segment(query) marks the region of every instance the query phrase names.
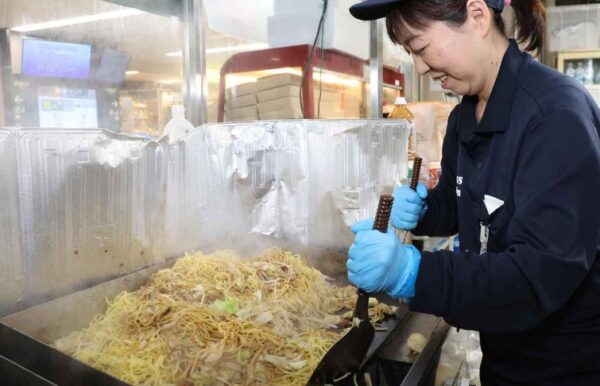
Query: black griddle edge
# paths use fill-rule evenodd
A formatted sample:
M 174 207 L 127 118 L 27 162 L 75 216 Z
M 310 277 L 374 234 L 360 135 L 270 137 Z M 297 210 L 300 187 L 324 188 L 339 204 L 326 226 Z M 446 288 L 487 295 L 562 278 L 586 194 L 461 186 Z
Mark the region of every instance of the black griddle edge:
M 125 386 L 128 385 L 111 376 L 89 366 L 23 334 L 0 322 L 0 384 L 5 385 L 44 385 L 77 386 L 83 385 L 90 386 Z

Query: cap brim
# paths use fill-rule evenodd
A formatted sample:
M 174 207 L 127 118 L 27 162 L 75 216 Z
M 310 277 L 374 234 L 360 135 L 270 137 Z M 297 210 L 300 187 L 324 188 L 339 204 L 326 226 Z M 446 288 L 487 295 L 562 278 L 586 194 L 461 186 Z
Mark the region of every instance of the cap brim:
M 349 10 L 352 15 L 356 18 L 362 20 L 374 20 L 382 18 L 387 16 L 391 11 L 395 9 L 402 0 L 367 0 L 360 3 L 353 5 Z

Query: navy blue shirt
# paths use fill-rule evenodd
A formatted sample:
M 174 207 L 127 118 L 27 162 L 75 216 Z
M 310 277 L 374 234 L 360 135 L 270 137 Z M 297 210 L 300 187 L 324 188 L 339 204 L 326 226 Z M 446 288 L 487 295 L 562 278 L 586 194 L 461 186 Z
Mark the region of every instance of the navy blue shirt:
M 442 173 L 438 186 L 429 193 L 427 212 L 413 233 L 434 236 L 448 236 L 459 232 L 461 252 L 423 252 L 411 310 L 439 315 L 456 327 L 480 331 L 483 356 L 481 375 L 484 385 L 600 385 L 600 110 L 584 88 L 572 79 L 535 61 L 511 40 L 485 111 L 479 123 L 476 118 L 477 97 L 466 96 L 450 115 L 443 147 Z

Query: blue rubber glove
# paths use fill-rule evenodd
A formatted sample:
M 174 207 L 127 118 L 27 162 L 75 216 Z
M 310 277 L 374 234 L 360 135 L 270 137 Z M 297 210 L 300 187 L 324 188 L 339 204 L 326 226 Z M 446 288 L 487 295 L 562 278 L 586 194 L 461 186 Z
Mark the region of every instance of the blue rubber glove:
M 352 226 L 352 230 L 356 235 L 355 240 L 349 251 L 349 258 L 347 262 L 348 278 L 354 285 L 370 293 L 386 291 L 393 299 L 404 298 L 410 298 L 414 296 L 414 289 L 420 263 L 420 253 L 413 245 L 402 245 L 395 232 L 390 227 L 386 234 L 373 229 L 373 219 L 358 222 Z
M 415 228 L 427 210 L 427 206 L 424 200 L 427 198 L 428 192 L 426 186 L 421 183 L 418 183 L 416 191 L 412 190 L 409 186 L 400 186 L 395 188 L 393 194 L 394 199 L 391 217 L 391 223 L 396 229 L 411 230 Z

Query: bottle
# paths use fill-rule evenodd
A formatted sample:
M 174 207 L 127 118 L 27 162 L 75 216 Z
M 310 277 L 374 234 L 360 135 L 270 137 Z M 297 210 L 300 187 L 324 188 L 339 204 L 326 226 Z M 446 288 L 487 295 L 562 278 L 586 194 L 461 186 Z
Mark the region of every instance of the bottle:
M 414 117 L 412 113 L 408 108 L 406 98 L 402 95 L 401 90 L 399 86 L 399 81 L 394 82 L 398 88 L 397 95 L 396 99 L 394 103 L 394 107 L 389 115 L 388 119 L 403 119 L 409 122 L 410 126 L 408 159 L 413 160 L 416 155 L 416 139 L 414 122 Z
M 568 63 L 566 68 L 565 73 L 567 76 L 572 77 L 574 78 L 576 74 L 575 67 L 574 69 L 573 63 Z
M 584 84 L 589 85 L 593 84 L 594 80 L 594 73 L 593 64 L 591 60 L 590 60 L 586 63 L 585 67 L 585 71 Z
M 410 111 L 407 106 L 407 102 L 405 97 L 403 97 L 400 89 L 398 89 L 396 98 L 394 104 L 394 106 L 389 116 L 390 119 L 404 119 L 412 123 L 414 116 Z M 396 81 L 396 86 L 400 87 L 399 86 L 399 81 Z
M 194 129 L 194 125 L 185 119 L 185 108 L 181 105 L 173 105 L 171 108 L 171 119 L 166 125 L 163 131 L 161 138 L 168 136 L 168 143 L 171 144 L 176 142 L 187 133 Z
M 585 75 L 586 73 L 582 62 L 578 62 L 580 63 L 577 63 L 575 78 L 578 81 L 582 83 L 586 82 L 585 81 Z

